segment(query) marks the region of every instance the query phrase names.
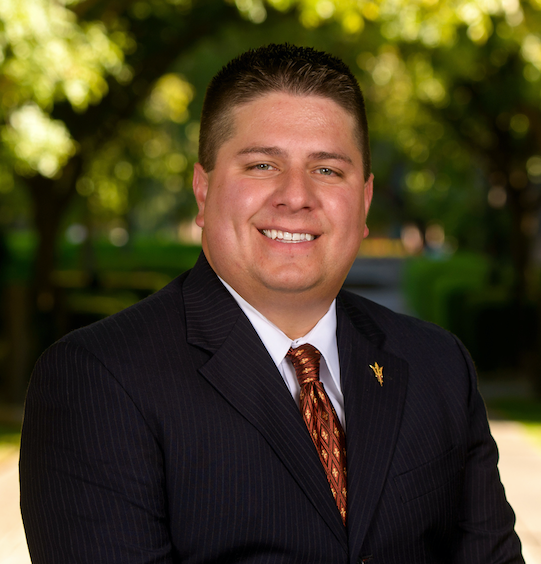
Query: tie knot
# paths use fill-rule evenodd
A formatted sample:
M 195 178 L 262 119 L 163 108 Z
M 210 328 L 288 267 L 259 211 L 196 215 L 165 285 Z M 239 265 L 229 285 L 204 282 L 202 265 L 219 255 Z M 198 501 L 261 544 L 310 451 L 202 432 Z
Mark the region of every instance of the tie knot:
M 319 379 L 319 368 L 321 353 L 313 346 L 309 344 L 304 344 L 295 349 L 290 348 L 286 356 L 290 359 L 295 369 L 297 378 L 301 386 L 308 383 L 318 381 Z

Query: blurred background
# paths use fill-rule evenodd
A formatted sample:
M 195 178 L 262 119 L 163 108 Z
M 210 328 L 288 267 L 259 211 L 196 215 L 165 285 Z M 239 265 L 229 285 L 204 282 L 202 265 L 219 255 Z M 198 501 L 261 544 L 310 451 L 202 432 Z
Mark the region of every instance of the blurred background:
M 481 373 L 523 379 L 534 393 L 541 394 L 540 320 L 541 316 L 541 35 L 541 0 L 1 0 L 0 11 L 0 405 L 21 406 L 33 363 L 43 350 L 66 332 L 120 310 L 154 291 L 193 264 L 199 252 L 200 234 L 192 219 L 196 208 L 191 191 L 192 167 L 197 155 L 198 121 L 206 85 L 223 64 L 246 49 L 268 43 L 289 41 L 326 50 L 344 59 L 358 77 L 366 97 L 371 132 L 376 190 L 369 221 L 371 236 L 360 251 L 365 258 L 352 272 L 347 284 L 368 295 L 384 285 L 401 295 L 389 304 L 452 330 L 466 343 Z
M 326 50 L 342 58 L 358 77 L 366 98 L 372 144 L 376 194 L 369 218 L 370 234 L 347 281 L 348 287 L 400 310 L 440 324 L 458 335 L 473 354 L 491 411 L 527 424 L 541 445 L 541 78 L 541 0 L 0 0 L 0 440 L 16 443 L 25 391 L 34 361 L 49 344 L 70 330 L 112 314 L 155 291 L 196 262 L 201 234 L 193 221 L 196 206 L 191 192 L 192 167 L 196 159 L 200 110 L 207 82 L 228 60 L 250 47 L 286 41 Z

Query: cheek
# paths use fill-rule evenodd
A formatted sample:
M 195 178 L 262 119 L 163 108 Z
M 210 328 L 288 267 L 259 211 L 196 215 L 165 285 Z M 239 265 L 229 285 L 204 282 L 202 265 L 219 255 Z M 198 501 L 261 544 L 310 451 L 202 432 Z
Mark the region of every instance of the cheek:
M 237 245 L 240 238 L 244 238 L 248 228 L 251 224 L 252 211 L 254 198 L 247 195 L 245 197 L 243 191 L 227 189 L 222 191 L 212 200 L 207 200 L 207 204 L 205 212 L 205 227 L 207 232 L 211 233 L 216 247 L 227 248 Z
M 352 197 L 351 193 L 347 193 L 334 198 L 327 202 L 327 218 L 339 228 L 349 232 L 357 230 L 364 224 L 364 204 L 361 198 L 356 195 Z
M 257 201 L 261 199 L 263 191 L 263 187 L 252 182 L 230 180 L 225 183 L 218 185 L 216 192 L 216 203 L 222 210 L 230 215 L 241 215 L 243 211 L 254 207 Z
M 229 193 L 229 197 L 224 199 L 221 206 L 222 218 L 227 217 L 236 230 L 241 230 L 251 226 L 266 217 L 272 212 L 272 206 L 268 206 L 267 196 L 264 186 L 251 184 L 248 187 L 239 182 Z

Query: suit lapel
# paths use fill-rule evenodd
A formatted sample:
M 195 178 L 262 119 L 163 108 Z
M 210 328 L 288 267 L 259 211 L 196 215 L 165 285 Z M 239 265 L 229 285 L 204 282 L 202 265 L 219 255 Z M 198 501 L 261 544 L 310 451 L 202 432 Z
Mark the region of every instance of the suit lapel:
M 338 539 L 347 552 L 347 537 L 320 462 L 299 411 L 276 366 L 249 321 L 211 269 L 202 254 L 197 264 L 186 280 L 183 289 L 186 311 L 188 342 L 209 351 L 213 356 L 198 370 L 218 392 L 260 432 Z
M 346 417 L 346 431 L 348 466 L 348 521 L 349 543 L 351 558 L 358 557 L 364 539 L 383 489 L 394 452 L 400 426 L 407 386 L 408 364 L 403 360 L 381 349 L 385 337 L 367 314 L 351 307 L 342 294 L 338 301 L 338 341 Z M 378 380 L 370 366 L 376 363 L 383 368 L 383 386 Z

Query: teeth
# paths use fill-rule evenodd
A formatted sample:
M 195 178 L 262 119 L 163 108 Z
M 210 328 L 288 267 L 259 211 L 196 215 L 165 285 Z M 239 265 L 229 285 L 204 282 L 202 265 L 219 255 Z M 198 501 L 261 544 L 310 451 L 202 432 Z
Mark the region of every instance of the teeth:
M 315 236 L 307 233 L 294 233 L 273 229 L 271 230 L 264 230 L 262 231 L 265 236 L 274 240 L 277 239 L 289 243 L 305 241 L 311 241 L 315 239 Z

